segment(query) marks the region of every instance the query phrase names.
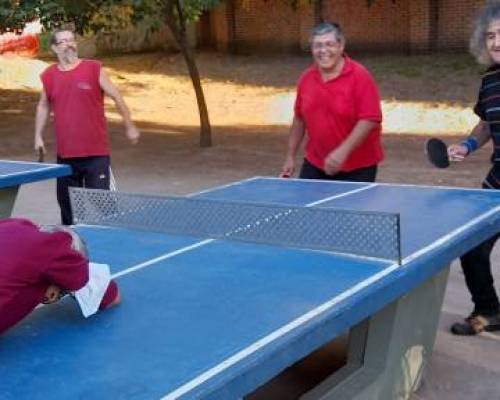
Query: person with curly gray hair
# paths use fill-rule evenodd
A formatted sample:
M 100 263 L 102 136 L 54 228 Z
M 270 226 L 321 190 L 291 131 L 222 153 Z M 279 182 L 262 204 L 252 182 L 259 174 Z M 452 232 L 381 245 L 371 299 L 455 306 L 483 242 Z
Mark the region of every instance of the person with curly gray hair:
M 470 43 L 470 50 L 480 64 L 484 64 L 488 66 L 483 76 L 482 81 L 474 111 L 481 119 L 467 138 L 460 143 L 449 145 L 448 150 L 449 159 L 456 161 L 461 161 L 471 153 L 491 140 L 495 151 L 492 156 L 492 166 L 482 184 L 483 189 L 500 189 L 500 1 L 489 1 L 480 11 L 476 20 Z M 484 242 L 461 257 L 461 263 L 467 286 L 471 294 L 474 307 L 472 313 L 461 322 L 454 323 L 451 327 L 452 333 L 459 335 L 474 335 L 483 331 L 493 331 L 500 330 L 500 304 L 494 285 L 494 281 L 491 270 L 490 256 L 499 234 Z

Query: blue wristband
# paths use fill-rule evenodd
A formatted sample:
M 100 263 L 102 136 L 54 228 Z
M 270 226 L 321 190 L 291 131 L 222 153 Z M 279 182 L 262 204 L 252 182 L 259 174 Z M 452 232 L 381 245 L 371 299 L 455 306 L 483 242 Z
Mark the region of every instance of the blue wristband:
M 461 142 L 461 146 L 462 145 L 467 148 L 467 154 L 469 154 L 476 150 L 478 148 L 478 144 L 476 139 L 472 137 L 470 137 L 465 140 Z

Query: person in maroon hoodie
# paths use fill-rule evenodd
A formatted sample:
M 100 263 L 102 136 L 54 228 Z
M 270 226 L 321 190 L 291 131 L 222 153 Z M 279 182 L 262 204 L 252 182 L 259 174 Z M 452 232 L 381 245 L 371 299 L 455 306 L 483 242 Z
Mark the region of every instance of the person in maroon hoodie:
M 89 264 L 84 243 L 75 232 L 66 227 L 56 227 L 48 228 L 40 227 L 28 220 L 16 218 L 0 219 L 0 334 L 20 321 L 41 303 L 52 303 L 58 300 L 64 293 L 77 291 L 85 286 L 89 279 Z M 100 303 L 100 309 L 104 309 L 120 302 L 120 295 L 116 283 L 111 280 Z

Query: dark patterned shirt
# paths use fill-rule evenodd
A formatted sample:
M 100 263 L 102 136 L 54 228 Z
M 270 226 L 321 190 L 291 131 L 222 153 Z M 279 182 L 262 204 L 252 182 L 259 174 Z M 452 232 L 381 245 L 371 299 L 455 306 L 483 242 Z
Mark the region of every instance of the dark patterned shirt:
M 479 93 L 477 102 L 475 106 L 474 111 L 482 120 L 488 123 L 494 148 L 494 152 L 492 157 L 493 165 L 483 182 L 483 188 L 500 189 L 500 65 L 493 65 L 484 73 Z

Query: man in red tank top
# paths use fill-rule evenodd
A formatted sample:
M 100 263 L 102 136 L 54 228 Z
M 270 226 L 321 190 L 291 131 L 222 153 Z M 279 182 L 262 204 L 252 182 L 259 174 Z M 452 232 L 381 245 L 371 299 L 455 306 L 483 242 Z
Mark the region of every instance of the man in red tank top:
M 73 172 L 71 176 L 59 178 L 57 182 L 57 196 L 61 211 L 62 223 L 68 225 L 73 223 L 69 199 L 69 186 L 109 189 L 109 177 L 110 152 L 104 108 L 104 95 L 111 97 L 124 121 L 126 135 L 134 145 L 138 142 L 140 134 L 131 119 L 129 110 L 119 92 L 110 80 L 98 61 L 78 59 L 75 37 L 72 31 L 64 29 L 55 31 L 51 36 L 50 42 L 52 51 L 56 54 L 58 62 L 48 67 L 41 75 L 43 87 L 36 113 L 34 143 L 35 151 L 46 152 L 43 136 L 43 131 L 51 110 L 53 112 L 56 143 L 57 163 L 70 165 Z

